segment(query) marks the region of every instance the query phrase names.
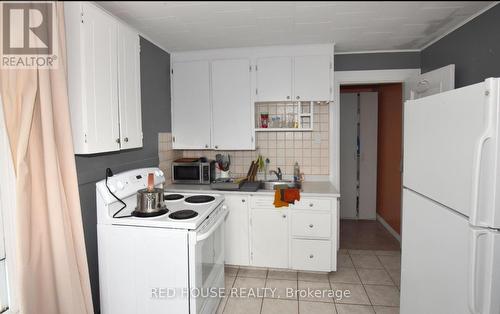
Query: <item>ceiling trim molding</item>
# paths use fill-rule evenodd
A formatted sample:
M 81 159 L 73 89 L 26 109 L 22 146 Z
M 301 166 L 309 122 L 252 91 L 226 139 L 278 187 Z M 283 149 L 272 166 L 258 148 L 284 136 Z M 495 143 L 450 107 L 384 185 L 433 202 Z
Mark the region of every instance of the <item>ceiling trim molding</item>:
M 373 50 L 363 51 L 343 52 L 335 52 L 335 55 L 341 55 L 358 54 L 362 54 L 381 53 L 393 53 L 412 52 L 419 52 L 422 50 L 418 49 L 402 49 L 400 50 Z
M 380 53 L 393 53 L 416 52 L 420 52 L 442 39 L 453 32 L 471 21 L 497 5 L 500 3 L 500 1 L 495 1 L 490 4 L 477 12 L 458 24 L 446 31 L 441 35 L 433 39 L 424 45 L 420 48 L 412 49 L 404 49 L 396 50 L 398 49 L 388 50 L 373 50 L 363 51 L 341 52 L 335 52 L 335 55 L 361 54 Z M 172 54 L 173 52 L 166 48 L 162 45 L 134 27 L 141 37 L 146 39 L 166 52 Z M 123 20 L 104 8 L 98 3 L 95 1 L 91 2 L 121 22 L 132 27 L 129 23 Z
M 494 2 L 477 12 L 466 19 L 441 35 L 432 40 L 420 48 L 419 50 L 422 51 L 437 42 L 453 32 L 471 21 L 477 17 L 481 15 L 498 4 L 500 3 L 499 1 L 494 1 Z

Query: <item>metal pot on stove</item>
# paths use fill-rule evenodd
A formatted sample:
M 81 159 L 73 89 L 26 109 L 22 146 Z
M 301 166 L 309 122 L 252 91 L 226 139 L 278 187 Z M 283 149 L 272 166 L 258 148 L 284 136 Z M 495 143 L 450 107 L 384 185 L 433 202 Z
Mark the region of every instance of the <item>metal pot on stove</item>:
M 148 188 L 137 191 L 137 206 L 133 214 L 136 216 L 153 216 L 156 214 L 164 212 L 166 208 L 164 197 L 164 192 L 163 188 L 154 188 L 154 174 L 148 174 Z

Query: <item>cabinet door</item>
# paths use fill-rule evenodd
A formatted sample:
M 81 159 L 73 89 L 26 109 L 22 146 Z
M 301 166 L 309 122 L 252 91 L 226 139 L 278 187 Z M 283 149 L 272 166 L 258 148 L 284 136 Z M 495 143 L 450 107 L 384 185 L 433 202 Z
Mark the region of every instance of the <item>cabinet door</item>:
M 268 58 L 261 58 L 257 59 L 257 93 L 256 97 L 258 101 L 281 101 L 290 100 L 292 96 L 292 57 L 270 57 Z
M 210 84 L 209 61 L 193 61 L 191 62 L 178 62 L 173 64 L 172 83 L 172 123 L 173 149 L 204 149 L 210 147 L 211 129 Z
M 251 92 L 250 59 L 233 59 L 231 60 L 218 60 L 212 62 L 212 99 L 213 127 L 212 148 L 227 150 L 237 150 L 254 149 L 254 131 L 252 122 L 253 120 L 251 102 Z
M 122 24 L 119 24 L 118 31 L 118 56 L 119 110 L 120 128 L 121 148 L 124 149 L 142 147 L 142 127 L 141 104 L 140 81 L 140 45 L 138 33 L 132 29 Z
M 289 237 L 288 232 L 288 210 L 260 209 L 252 209 L 251 217 L 252 265 L 265 267 L 288 268 L 288 248 L 289 244 L 288 241 Z
M 233 265 L 249 265 L 249 254 L 250 250 L 249 243 L 249 227 L 248 204 L 248 196 L 232 195 L 225 195 L 225 202 L 229 210 L 229 213 L 225 222 L 225 263 Z
M 89 3 L 83 3 L 83 22 L 82 26 L 83 36 L 83 63 L 82 67 L 83 75 L 83 92 L 84 106 L 82 119 L 84 119 L 86 150 L 82 152 L 75 151 L 75 153 L 93 153 L 120 150 L 119 139 L 118 87 L 117 78 L 117 22 L 111 16 Z
M 294 96 L 295 100 L 316 101 L 325 101 L 331 99 L 331 59 L 329 55 L 321 55 L 317 56 L 300 56 L 294 58 Z

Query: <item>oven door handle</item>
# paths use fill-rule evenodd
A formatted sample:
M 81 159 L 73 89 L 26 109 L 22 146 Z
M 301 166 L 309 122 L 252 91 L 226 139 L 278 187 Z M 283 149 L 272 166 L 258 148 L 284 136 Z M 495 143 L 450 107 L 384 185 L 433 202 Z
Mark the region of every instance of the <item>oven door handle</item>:
M 204 240 L 211 236 L 220 225 L 225 221 L 225 217 L 227 216 L 229 212 L 226 205 L 222 205 L 222 212 L 218 218 L 216 223 L 212 226 L 211 226 L 209 230 L 196 236 L 196 241 L 199 242 Z

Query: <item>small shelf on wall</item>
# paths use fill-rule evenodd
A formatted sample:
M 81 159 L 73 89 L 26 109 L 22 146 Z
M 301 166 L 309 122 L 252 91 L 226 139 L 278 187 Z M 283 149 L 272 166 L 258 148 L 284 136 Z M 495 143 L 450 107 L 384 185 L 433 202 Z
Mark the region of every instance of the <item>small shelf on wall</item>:
M 299 102 L 259 102 L 255 103 L 255 131 L 260 132 L 282 131 L 283 132 L 306 131 L 313 131 L 314 102 L 310 101 L 301 101 Z

